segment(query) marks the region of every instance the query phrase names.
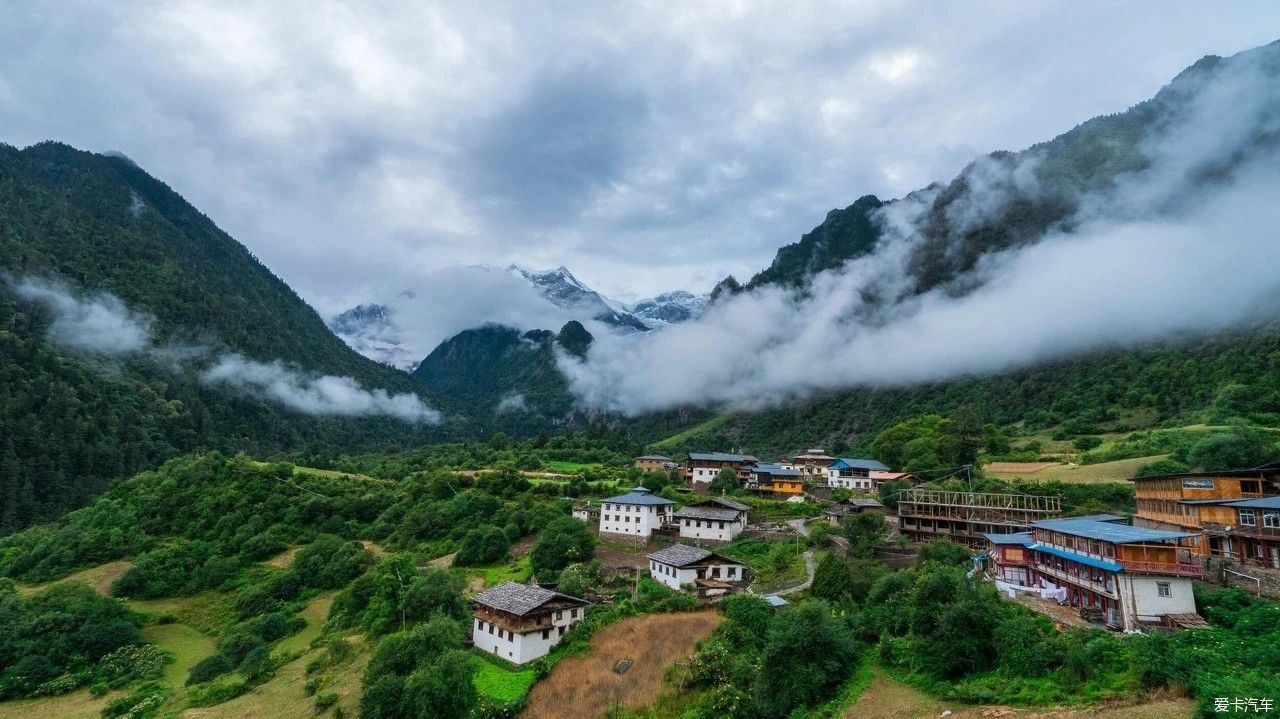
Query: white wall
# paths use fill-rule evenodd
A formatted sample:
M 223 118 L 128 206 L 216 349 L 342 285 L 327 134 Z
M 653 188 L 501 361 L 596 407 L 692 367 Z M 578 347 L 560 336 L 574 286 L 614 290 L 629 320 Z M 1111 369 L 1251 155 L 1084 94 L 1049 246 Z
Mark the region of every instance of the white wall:
M 697 568 L 678 568 L 656 562 L 650 559 L 649 564 L 650 577 L 671 588 L 678 590 L 685 586 L 694 584 L 697 579 Z M 741 581 L 747 571 L 746 565 L 728 564 L 719 565 L 720 571 L 720 577 L 712 577 L 708 568 L 707 577 L 719 579 L 725 581 Z M 736 570 L 735 575 L 732 579 L 726 576 L 727 570 L 732 567 Z
M 473 618 L 472 627 L 473 644 L 480 650 L 518 664 L 523 664 L 545 656 L 559 643 L 563 635 L 582 618 L 584 609 L 580 608 L 562 610 L 560 620 L 552 616 L 552 626 L 547 632 L 547 637 L 543 638 L 543 630 L 536 630 L 524 633 L 513 633 L 503 630 L 503 637 L 498 636 L 498 627 L 494 626 L 490 634 L 490 623 L 478 618 Z
M 1137 621 L 1157 621 L 1161 616 L 1169 614 L 1192 613 L 1196 612 L 1191 580 L 1186 578 L 1137 575 L 1122 573 L 1118 575 L 1118 595 L 1122 605 L 1126 622 L 1126 629 L 1131 629 Z M 1168 582 L 1171 597 L 1159 597 L 1159 584 Z
M 827 469 L 828 485 L 831 488 L 839 488 L 865 490 L 869 491 L 874 489 L 874 483 L 872 479 L 861 477 L 839 477 L 839 470 Z
M 730 541 L 738 535 L 745 527 L 745 521 L 698 520 L 689 518 L 681 518 L 677 520 L 680 524 L 679 536 L 683 538 L 718 541 Z
M 631 505 L 606 502 L 601 505 L 599 525 L 599 531 L 603 532 L 648 537 L 666 521 L 671 521 L 672 505 Z

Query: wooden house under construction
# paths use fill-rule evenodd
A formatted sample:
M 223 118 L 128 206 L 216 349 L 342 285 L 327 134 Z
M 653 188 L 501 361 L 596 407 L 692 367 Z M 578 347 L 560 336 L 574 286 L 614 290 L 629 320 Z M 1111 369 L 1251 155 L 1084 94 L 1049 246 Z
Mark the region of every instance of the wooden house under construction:
M 898 514 L 900 531 L 913 541 L 928 542 L 937 539 L 946 539 L 975 548 L 987 547 L 986 534 L 1005 534 L 1029 531 L 1036 521 L 1052 518 L 1061 515 L 1061 503 L 1058 497 L 995 493 L 980 493 L 914 488 L 899 492 Z

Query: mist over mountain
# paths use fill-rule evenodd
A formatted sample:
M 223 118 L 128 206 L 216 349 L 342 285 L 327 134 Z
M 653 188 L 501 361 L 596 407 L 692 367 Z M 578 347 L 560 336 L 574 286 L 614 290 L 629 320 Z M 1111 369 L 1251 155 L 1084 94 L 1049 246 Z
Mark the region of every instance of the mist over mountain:
M 492 324 L 528 330 L 562 326 L 573 320 L 589 326 L 594 334 L 643 332 L 696 317 L 706 307 L 706 298 L 683 290 L 664 293 L 629 306 L 595 291 L 564 267 L 538 271 L 511 265 L 504 269 L 488 266 L 472 266 L 447 269 L 430 275 L 418 286 L 385 301 L 364 303 L 330 318 L 327 325 L 352 348 L 371 359 L 412 372 L 428 353 L 458 333 Z
M 997 152 L 978 159 L 947 184 L 934 184 L 888 203 L 866 196 L 780 252 L 772 265 L 737 292 L 727 291 L 698 320 L 635 337 L 601 337 L 584 361 L 561 361 L 580 403 L 626 415 L 702 404 L 752 410 L 848 387 L 901 385 L 996 372 L 1106 347 L 1128 346 L 1275 318 L 1278 281 L 1254 270 L 1280 261 L 1274 229 L 1278 210 L 1268 199 L 1280 188 L 1277 132 L 1280 122 L 1280 43 L 1223 58 L 1208 57 L 1187 68 L 1153 98 L 1122 113 L 1093 119 L 1056 138 L 1017 153 Z M 1210 297 L 1201 292 L 1208 278 L 1218 278 Z
M 0 527 L 20 526 L 54 516 L 98 493 L 110 480 L 194 449 L 266 452 L 314 442 L 346 447 L 436 437 L 444 431 L 424 389 L 407 375 L 359 356 L 331 334 L 315 311 L 240 245 L 174 192 L 128 160 L 80 151 L 55 142 L 21 149 L 0 144 L 0 328 L 0 515 Z

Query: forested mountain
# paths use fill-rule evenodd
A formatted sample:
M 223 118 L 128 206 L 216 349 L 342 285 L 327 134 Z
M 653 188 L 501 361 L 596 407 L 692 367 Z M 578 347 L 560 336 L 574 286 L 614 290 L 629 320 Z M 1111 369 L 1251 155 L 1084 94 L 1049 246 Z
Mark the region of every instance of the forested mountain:
M 138 352 L 116 357 L 67 350 L 48 340 L 55 318 L 47 306 L 20 298 L 13 288 L 24 279 L 64 283 L 69 293 L 107 293 L 120 300 L 175 357 L 192 352 L 223 352 L 251 366 L 351 379 L 365 389 L 408 396 L 424 392 L 408 375 L 363 358 L 331 334 L 317 314 L 243 247 L 173 191 L 124 158 L 92 154 L 51 142 L 22 149 L 0 146 L 0 530 L 57 516 L 101 491 L 112 478 L 125 476 L 179 453 L 204 448 L 261 452 L 316 443 L 350 445 L 438 437 L 441 429 L 384 416 L 324 416 L 304 413 L 258 396 L 283 387 L 264 386 L 261 393 L 201 382 L 195 373 Z
M 518 432 L 536 432 L 552 423 L 562 423 L 572 409 L 573 402 L 566 379 L 556 366 L 555 348 L 578 355 L 584 353 L 592 341 L 590 333 L 578 321 L 570 321 L 558 333 L 542 330 L 520 331 L 511 327 L 491 325 L 465 331 L 445 341 L 428 355 L 414 371 L 413 376 L 455 405 L 466 407 L 498 428 Z

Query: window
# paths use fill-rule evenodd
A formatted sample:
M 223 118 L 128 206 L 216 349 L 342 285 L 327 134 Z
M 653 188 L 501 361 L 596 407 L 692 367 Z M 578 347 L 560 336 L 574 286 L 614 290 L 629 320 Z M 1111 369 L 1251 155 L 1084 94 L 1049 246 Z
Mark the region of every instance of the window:
M 563 610 L 557 610 L 555 613 L 555 620 L 559 621 L 560 620 L 562 619 L 563 614 Z
M 550 635 L 550 629 L 543 629 L 542 632 L 542 639 L 546 640 L 549 639 Z
M 1239 519 L 1239 523 L 1244 526 L 1256 526 L 1255 512 L 1251 509 L 1238 509 Z
M 728 567 L 727 570 L 727 578 L 735 578 L 737 573 L 737 567 Z
M 1157 582 L 1157 592 L 1160 597 L 1171 597 L 1171 584 L 1168 582 Z
M 476 627 L 477 631 L 482 631 L 484 628 L 484 622 L 480 620 L 476 619 Z
M 1280 527 L 1280 513 L 1272 512 L 1265 512 L 1263 515 L 1263 527 L 1273 528 Z
M 494 629 L 495 629 L 494 625 L 490 624 L 489 624 L 487 628 L 488 633 L 493 634 L 494 634 Z

